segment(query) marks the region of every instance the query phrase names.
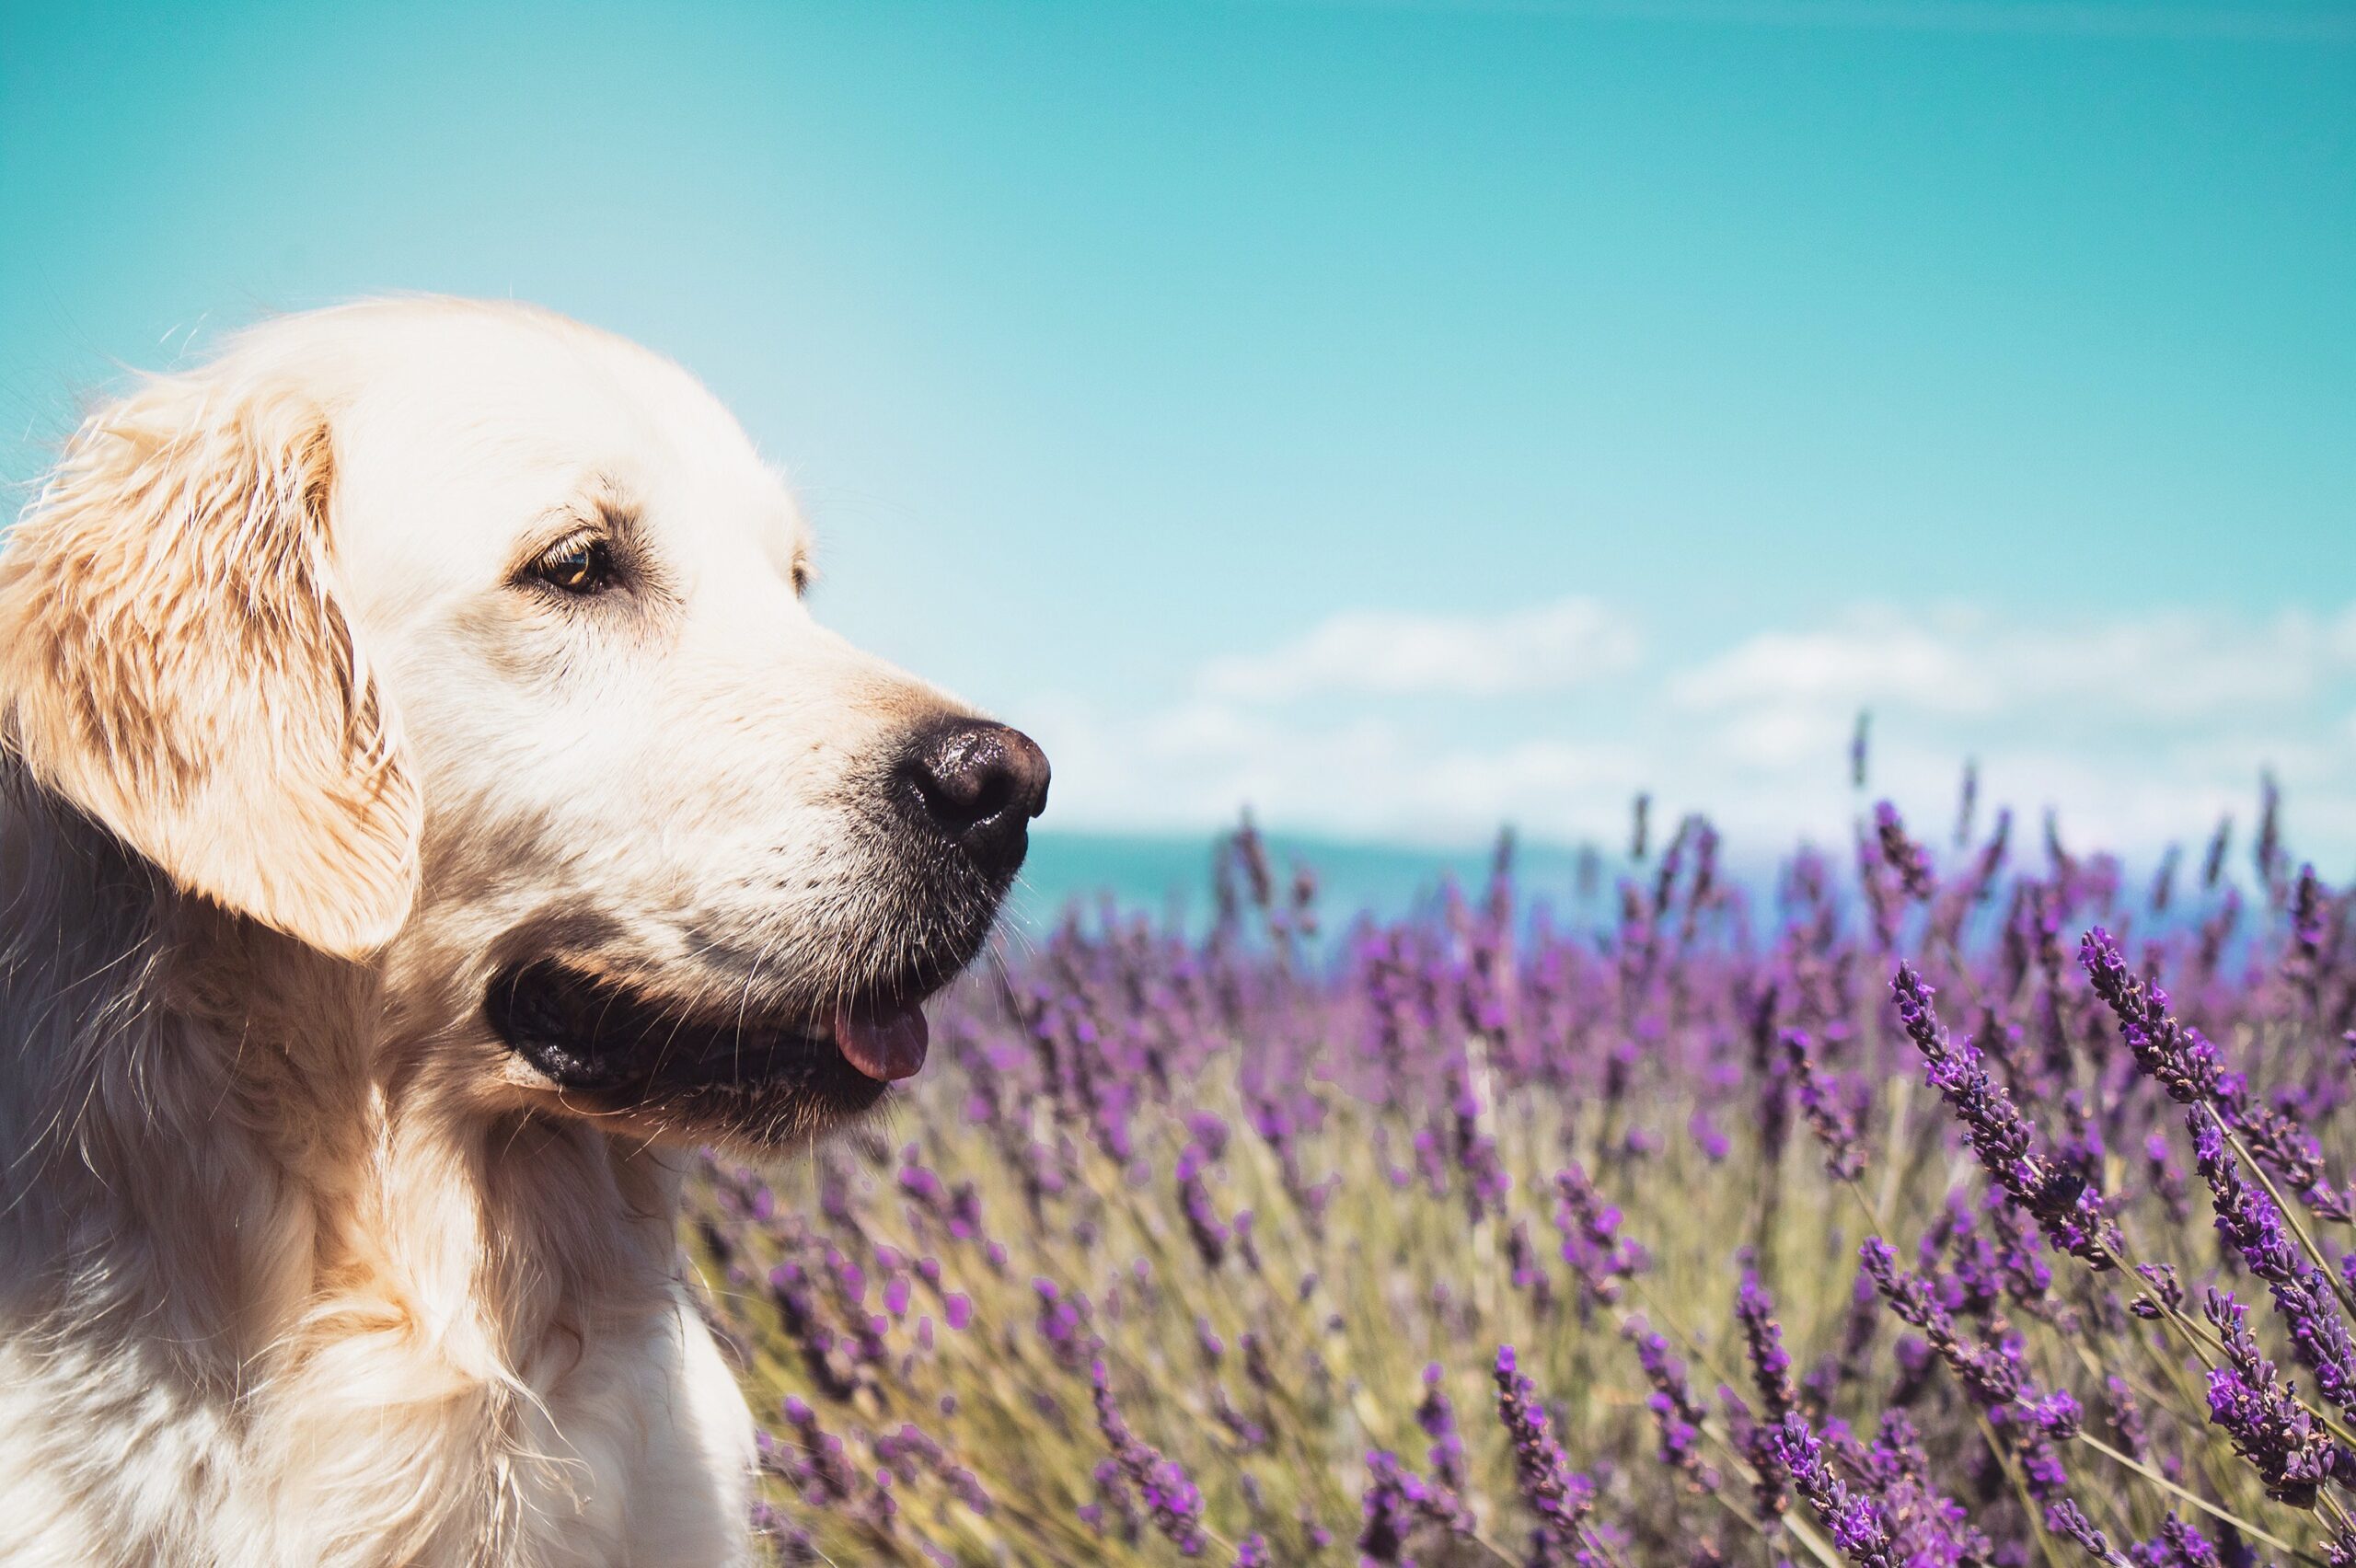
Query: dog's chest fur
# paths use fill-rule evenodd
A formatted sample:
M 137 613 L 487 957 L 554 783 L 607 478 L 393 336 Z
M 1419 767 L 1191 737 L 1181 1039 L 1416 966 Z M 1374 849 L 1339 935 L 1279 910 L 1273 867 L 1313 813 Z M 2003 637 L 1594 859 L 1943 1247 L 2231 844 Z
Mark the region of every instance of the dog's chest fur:
M 14 1564 L 713 1564 L 742 1561 L 750 1427 L 741 1396 L 676 1277 L 675 1172 L 586 1126 L 489 1120 L 382 1049 L 369 980 L 353 969 L 183 907 L 159 924 L 154 879 L 103 841 L 1 785 L 0 869 L 13 897 L 0 922 L 0 1560 Z

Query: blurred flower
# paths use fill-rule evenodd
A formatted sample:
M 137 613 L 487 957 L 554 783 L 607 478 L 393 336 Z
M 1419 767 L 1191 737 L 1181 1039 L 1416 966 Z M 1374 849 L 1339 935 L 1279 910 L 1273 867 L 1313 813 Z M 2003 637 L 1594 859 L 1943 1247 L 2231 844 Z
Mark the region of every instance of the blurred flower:
M 1495 1366 L 1500 1417 L 1511 1446 L 1516 1477 L 1521 1494 L 1539 1518 L 1534 1555 L 1546 1563 L 1565 1562 L 1576 1551 L 1580 1527 L 1592 1510 L 1592 1483 L 1572 1470 L 1550 1428 L 1550 1422 L 1534 1384 L 1519 1371 L 1515 1351 L 1510 1345 L 1499 1347 Z
M 1098 1426 L 1126 1482 L 1141 1497 L 1149 1521 L 1185 1556 L 1198 1555 L 1207 1544 L 1200 1525 L 1204 1500 L 1184 1469 L 1136 1436 L 1122 1415 L 1113 1395 L 1105 1365 L 1100 1360 L 1091 1364 L 1091 1372 Z
M 1936 894 L 1936 882 L 1923 847 L 1908 836 L 1900 815 L 1892 803 L 1882 800 L 1874 808 L 1876 836 L 1884 859 L 1908 898 L 1928 904 Z

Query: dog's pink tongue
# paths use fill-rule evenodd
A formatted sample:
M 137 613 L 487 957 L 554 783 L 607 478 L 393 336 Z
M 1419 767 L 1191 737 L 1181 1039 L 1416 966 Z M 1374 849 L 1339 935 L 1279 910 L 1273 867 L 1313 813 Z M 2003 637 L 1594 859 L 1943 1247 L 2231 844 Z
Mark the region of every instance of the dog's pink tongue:
M 861 1073 L 881 1082 L 906 1078 L 917 1073 L 926 1059 L 929 1038 L 928 1022 L 918 1005 L 863 1002 L 837 1008 L 834 1021 L 835 1041 L 846 1059 Z

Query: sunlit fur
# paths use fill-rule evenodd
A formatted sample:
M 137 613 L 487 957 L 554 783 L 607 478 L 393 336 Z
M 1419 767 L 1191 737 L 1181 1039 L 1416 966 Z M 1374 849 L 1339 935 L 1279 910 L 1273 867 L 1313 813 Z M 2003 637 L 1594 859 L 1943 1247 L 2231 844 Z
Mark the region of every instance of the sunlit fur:
M 500 964 L 544 952 L 620 972 L 683 1005 L 803 1016 L 915 962 L 952 970 L 978 942 L 998 894 L 899 846 L 870 801 L 895 735 L 953 703 L 818 628 L 794 591 L 807 541 L 787 492 L 719 405 L 676 365 L 555 317 L 514 307 L 412 299 L 280 319 L 241 338 L 206 367 L 151 381 L 91 418 L 0 553 L 0 1561 L 12 1564 L 722 1564 L 744 1559 L 749 1416 L 681 1280 L 674 1228 L 679 1142 L 709 1136 L 776 1145 L 818 1130 L 824 1112 L 783 1095 L 734 1114 L 652 1103 L 618 1116 L 568 1103 L 489 1036 L 480 1000 Z M 643 573 L 632 592 L 574 605 L 518 581 L 518 567 L 570 526 L 628 527 Z

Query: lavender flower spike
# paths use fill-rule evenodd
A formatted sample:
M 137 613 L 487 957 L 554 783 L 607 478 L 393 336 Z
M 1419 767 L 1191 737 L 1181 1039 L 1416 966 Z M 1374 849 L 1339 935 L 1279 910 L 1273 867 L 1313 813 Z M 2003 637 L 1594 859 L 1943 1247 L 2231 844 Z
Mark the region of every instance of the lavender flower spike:
M 2113 1549 L 2108 1537 L 2090 1521 L 2076 1503 L 2066 1499 L 2049 1505 L 2043 1519 L 2049 1530 L 2076 1542 L 2099 1561 L 2108 1563 L 2120 1563 L 2124 1562 Z
M 2356 1216 L 2348 1197 L 2327 1181 L 2321 1148 L 2285 1109 L 2268 1105 L 2253 1097 L 2245 1079 L 2225 1070 L 2222 1055 L 2198 1029 L 2180 1024 L 2171 1014 L 2166 991 L 2130 976 L 2110 935 L 2096 927 L 2082 940 L 2081 958 L 2095 988 L 2119 1018 L 2121 1034 L 2141 1066 L 2180 1103 L 2210 1102 L 2254 1156 L 2321 1218 L 2344 1223 Z
M 2170 1013 L 2168 994 L 2155 985 L 2147 985 L 2129 973 L 2116 940 L 2098 926 L 2083 936 L 2079 955 L 2093 989 L 2117 1017 L 2122 1036 L 2139 1066 L 2179 1102 L 2188 1104 L 2213 1099 L 2218 1092 L 2223 1066 L 2216 1049 L 2195 1029 L 2181 1025 Z
M 1452 1406 L 1442 1387 L 1442 1373 L 1438 1364 L 1427 1365 L 1423 1375 L 1426 1393 L 1415 1412 L 1418 1424 L 1432 1442 L 1427 1455 L 1435 1474 L 1443 1485 L 1461 1492 L 1467 1485 L 1466 1457 Z
M 2212 1290 L 2204 1312 L 2223 1341 L 2225 1362 L 2209 1373 L 2208 1393 L 2212 1423 L 2227 1432 L 2236 1450 L 2251 1462 L 2269 1495 L 2294 1507 L 2313 1508 L 2322 1484 L 2336 1474 L 2347 1474 L 2356 1458 L 2329 1437 L 2260 1352 L 2246 1326 L 2246 1311 L 2229 1295 Z
M 1367 1455 L 1370 1479 L 1361 1499 L 1364 1524 L 1357 1542 L 1361 1564 L 1412 1564 L 1415 1560 L 1406 1555 L 1408 1539 L 1416 1523 L 1412 1490 L 1414 1479 L 1402 1471 L 1392 1453 L 1377 1450 Z
M 1138 1437 L 1126 1423 L 1114 1400 L 1104 1362 L 1097 1360 L 1091 1366 L 1098 1425 L 1124 1477 L 1142 1496 L 1154 1525 L 1184 1556 L 1197 1556 L 1207 1544 L 1201 1524 L 1204 1499 L 1183 1468 Z
M 1795 1489 L 1807 1500 L 1821 1523 L 1831 1532 L 1836 1547 L 1858 1568 L 1900 1568 L 1888 1525 L 1870 1498 L 1852 1492 L 1834 1472 L 1807 1419 L 1795 1412 L 1784 1417 L 1772 1440 L 1792 1479 Z
M 1781 1327 L 1774 1317 L 1774 1304 L 1752 1271 L 1744 1271 L 1735 1309 L 1742 1327 L 1748 1360 L 1769 1422 L 1778 1423 L 1797 1406 L 1797 1394 L 1791 1374 L 1791 1360 L 1783 1344 Z
M 1885 799 L 1875 806 L 1876 835 L 1884 858 L 1910 898 L 1928 903 L 1937 892 L 1935 880 L 1923 847 L 1909 836 L 1894 804 Z
M 1639 1362 L 1654 1391 L 1647 1401 L 1659 1433 L 1659 1458 L 1664 1464 L 1686 1472 L 1707 1487 L 1715 1482 L 1703 1467 L 1699 1449 L 1701 1427 L 1707 1415 L 1692 1397 L 1684 1365 L 1671 1352 L 1667 1339 L 1648 1328 L 1642 1317 L 1632 1320 L 1623 1332 L 1635 1347 Z
M 2244 1181 L 2239 1165 L 2226 1150 L 2222 1125 L 2212 1109 L 2197 1107 L 2187 1115 L 2194 1136 L 2196 1165 L 2211 1189 L 2217 1231 L 2239 1252 L 2249 1271 L 2267 1284 L 2298 1357 L 2314 1371 L 2322 1396 L 2343 1410 L 2356 1415 L 2356 1350 L 2331 1282 L 2311 1263 L 2286 1233 L 2280 1212 L 2268 1195 Z
M 1511 1442 L 1516 1475 L 1520 1493 L 1540 1519 L 1536 1543 L 1540 1561 L 1553 1563 L 1573 1551 L 1580 1525 L 1592 1507 L 1589 1485 L 1573 1471 L 1550 1429 L 1550 1422 L 1534 1384 L 1519 1371 L 1515 1349 L 1507 1345 L 1499 1347 L 1495 1370 L 1500 1416 Z
M 1890 986 L 1903 1029 L 1929 1063 L 1928 1081 L 1938 1090 L 1965 1127 L 1967 1142 L 1982 1165 L 2021 1209 L 2037 1220 L 2053 1244 L 2102 1271 L 2117 1266 L 2117 1250 L 2100 1193 L 2082 1180 L 2034 1155 L 2035 1130 L 1985 1066 L 1983 1055 L 1973 1045 L 1953 1043 L 1933 1008 L 1934 991 L 1910 964 L 1901 963 Z
M 1855 1181 L 1865 1169 L 1865 1155 L 1854 1113 L 1843 1103 L 1838 1081 L 1819 1071 L 1812 1057 L 1812 1038 L 1805 1029 L 1784 1030 L 1781 1039 L 1805 1120 L 1824 1148 L 1826 1170 L 1839 1181 Z

